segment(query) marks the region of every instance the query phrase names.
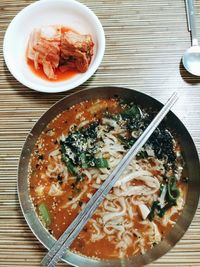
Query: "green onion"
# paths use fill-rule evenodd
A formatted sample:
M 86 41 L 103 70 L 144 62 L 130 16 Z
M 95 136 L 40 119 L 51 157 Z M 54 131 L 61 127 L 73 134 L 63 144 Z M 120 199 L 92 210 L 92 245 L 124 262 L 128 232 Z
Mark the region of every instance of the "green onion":
M 136 139 L 132 137 L 130 138 L 124 137 L 120 135 L 117 136 L 117 137 L 120 143 L 126 147 L 126 148 L 130 148 L 132 145 L 133 147 L 133 145 L 136 141 Z
M 46 225 L 49 226 L 51 224 L 51 220 L 48 209 L 47 208 L 45 203 L 43 202 L 41 203 L 40 203 L 38 207 L 40 215 L 41 215 Z
M 133 105 L 130 107 L 121 114 L 123 119 L 127 118 L 131 118 L 136 117 L 139 119 L 141 117 L 139 109 L 136 105 Z
M 83 203 L 82 201 L 79 201 L 79 205 L 80 207 L 84 204 Z
M 172 177 L 168 177 L 168 183 L 166 184 L 167 188 L 167 192 L 165 198 L 166 204 L 165 206 L 161 208 L 160 203 L 159 201 L 154 201 L 152 205 L 150 213 L 148 217 L 151 222 L 156 214 L 160 217 L 163 217 L 166 211 L 173 206 L 177 205 L 176 204 L 176 201 L 180 194 L 179 190 L 176 185 L 176 180 L 175 176 L 170 176 Z M 160 197 L 164 188 L 164 187 L 163 183 L 160 188 Z
M 176 202 L 176 201 L 180 194 L 179 190 L 176 186 L 176 180 L 175 176 L 172 176 L 167 179 L 169 179 L 167 189 L 168 189 L 167 193 L 168 191 L 168 200 L 171 202 Z
M 76 177 L 76 183 L 80 183 L 79 182 L 83 181 L 84 177 L 82 174 L 77 174 Z
M 148 216 L 148 218 L 151 222 L 154 218 L 155 214 L 155 212 L 158 207 L 159 202 L 158 201 L 154 201 L 152 205 L 151 210 Z
M 70 173 L 74 175 L 77 175 L 77 170 L 74 164 L 69 160 L 70 161 L 67 161 L 66 165 Z
M 66 152 L 65 146 L 64 145 L 62 141 L 60 142 L 61 146 L 61 152 L 62 160 L 67 166 L 68 159 L 65 154 Z
M 148 158 L 148 153 L 145 151 L 141 151 L 136 155 L 137 159 L 144 159 Z
M 81 162 L 81 167 L 85 169 L 88 168 L 87 158 L 85 153 L 81 153 L 79 157 Z
M 135 140 L 137 139 L 132 137 L 129 141 L 128 143 L 130 147 L 134 145 L 133 144 L 137 141 Z
M 109 166 L 108 165 L 108 161 L 106 159 L 102 158 L 99 158 L 95 159 L 95 166 L 98 168 L 108 168 Z

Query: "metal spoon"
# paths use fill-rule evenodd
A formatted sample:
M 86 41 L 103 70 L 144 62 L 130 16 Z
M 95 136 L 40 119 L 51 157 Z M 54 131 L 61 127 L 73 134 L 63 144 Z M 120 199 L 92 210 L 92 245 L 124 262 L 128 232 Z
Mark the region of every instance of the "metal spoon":
M 185 52 L 182 59 L 182 62 L 186 70 L 192 74 L 198 76 L 200 76 L 200 47 L 198 44 L 197 34 L 196 29 L 195 14 L 194 9 L 193 0 L 185 0 L 186 4 L 186 8 L 188 27 L 188 32 L 189 30 L 191 34 L 191 38 L 192 46 L 188 49 Z

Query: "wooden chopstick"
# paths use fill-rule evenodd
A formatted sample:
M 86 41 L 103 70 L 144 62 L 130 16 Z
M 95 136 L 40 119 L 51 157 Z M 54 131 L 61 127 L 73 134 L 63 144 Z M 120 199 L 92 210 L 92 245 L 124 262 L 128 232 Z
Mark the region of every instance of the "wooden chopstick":
M 122 173 L 139 151 L 146 142 L 157 127 L 166 115 L 177 100 L 178 99 L 178 95 L 175 91 L 160 111 L 145 130 L 130 149 L 117 166 L 88 202 L 85 207 L 78 215 L 75 219 L 69 226 L 59 239 L 57 240 L 53 246 L 49 251 L 42 261 L 42 265 L 49 267 L 54 267 L 61 258 L 77 236 L 91 217 L 100 204 L 120 177 Z

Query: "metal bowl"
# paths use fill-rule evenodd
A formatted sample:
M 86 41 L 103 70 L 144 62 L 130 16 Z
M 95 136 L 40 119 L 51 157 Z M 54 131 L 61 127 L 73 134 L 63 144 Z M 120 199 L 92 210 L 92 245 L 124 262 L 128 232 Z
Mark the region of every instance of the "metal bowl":
M 63 261 L 74 266 L 89 267 L 117 267 L 121 266 L 130 267 L 143 266 L 159 258 L 172 248 L 181 238 L 186 231 L 190 224 L 196 211 L 198 203 L 200 191 L 200 168 L 198 156 L 195 146 L 190 135 L 185 127 L 179 119 L 170 111 L 166 119 L 167 126 L 175 133 L 182 148 L 182 151 L 186 164 L 187 173 L 189 177 L 188 192 L 185 206 L 176 224 L 161 242 L 143 255 L 135 256 L 126 259 L 116 260 L 98 260 L 82 256 L 68 251 L 62 258 Z M 31 200 L 29 195 L 28 172 L 28 167 L 32 150 L 39 136 L 48 123 L 60 113 L 75 104 L 87 100 L 91 99 L 115 97 L 118 96 L 123 99 L 133 101 L 143 107 L 148 109 L 149 108 L 156 111 L 161 109 L 163 105 L 152 97 L 130 89 L 114 87 L 98 87 L 84 90 L 70 95 L 59 101 L 53 106 L 40 118 L 31 131 L 28 136 L 23 147 L 19 163 L 18 174 L 18 193 L 21 206 L 24 216 L 30 228 L 39 241 L 48 249 L 52 247 L 55 241 L 55 240 L 45 228 L 40 221 L 36 214 Z

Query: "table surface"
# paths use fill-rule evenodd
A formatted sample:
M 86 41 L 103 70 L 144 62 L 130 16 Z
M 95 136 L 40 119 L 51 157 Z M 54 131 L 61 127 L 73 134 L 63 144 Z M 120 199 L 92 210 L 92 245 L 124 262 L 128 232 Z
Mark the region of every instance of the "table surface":
M 200 79 L 189 74 L 184 70 L 181 61 L 182 54 L 190 45 L 190 35 L 187 29 L 184 0 L 150 0 L 146 1 L 136 0 L 118 0 L 114 1 L 102 0 L 87 0 L 81 1 L 93 10 L 102 22 L 106 37 L 106 49 L 103 61 L 96 73 L 84 84 L 72 92 L 89 87 L 110 85 L 128 87 L 150 95 L 164 103 L 173 91 L 178 91 L 181 97 L 173 109 L 175 113 L 183 122 L 189 131 L 196 145 L 199 155 L 200 153 Z M 60 94 L 44 94 L 32 91 L 16 81 L 6 67 L 1 48 L 0 69 L 0 266 L 6 267 L 17 266 L 23 267 L 32 266 L 40 266 L 40 262 L 46 251 L 33 235 L 25 221 L 21 212 L 17 194 L 17 167 L 21 149 L 27 135 L 33 125 L 48 108 L 58 100 L 71 92 L 67 92 Z M 187 267 L 200 266 L 200 206 L 190 227 L 180 242 L 167 254 L 148 266 L 155 267 L 159 266 L 165 267 L 178 266 Z M 9 23 L 18 12 L 33 1 L 13 0 L 0 0 L 0 46 L 2 46 L 5 31 Z M 198 28 L 200 33 L 200 1 L 195 1 Z M 66 266 L 63 262 L 57 266 Z

